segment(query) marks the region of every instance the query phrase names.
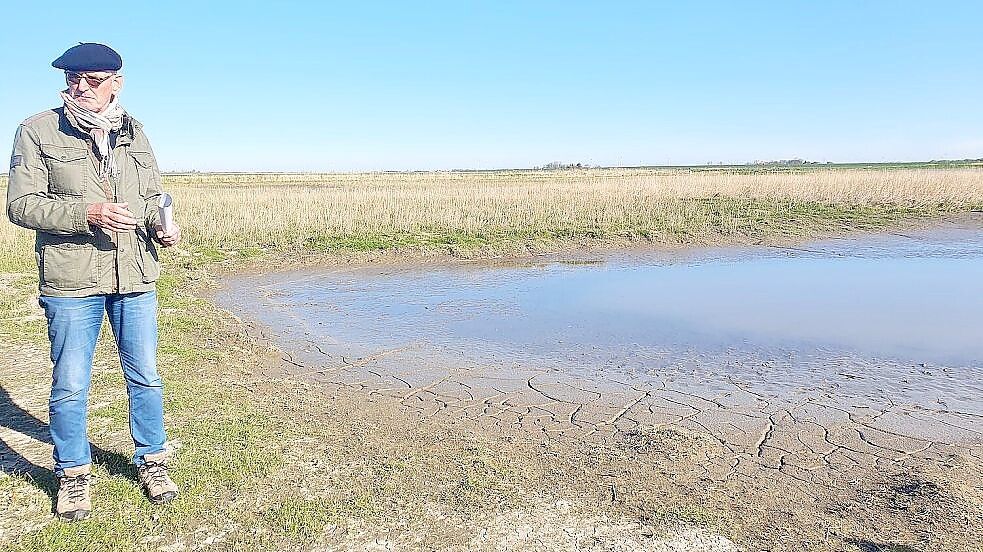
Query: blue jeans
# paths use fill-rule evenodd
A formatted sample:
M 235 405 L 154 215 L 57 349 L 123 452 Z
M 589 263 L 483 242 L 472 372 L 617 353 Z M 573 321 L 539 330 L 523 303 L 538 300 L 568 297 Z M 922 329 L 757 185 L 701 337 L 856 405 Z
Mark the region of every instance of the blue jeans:
M 87 404 L 94 350 L 103 320 L 103 310 L 108 316 L 118 349 L 129 400 L 129 427 L 135 447 L 134 462 L 141 465 L 144 455 L 163 451 L 166 437 L 163 425 L 162 382 L 156 368 L 157 328 L 157 297 L 155 291 L 139 293 L 100 295 L 78 298 L 52 297 L 42 296 L 39 300 L 47 319 L 53 369 L 53 378 L 49 403 L 50 432 L 54 446 L 55 474 L 61 475 L 64 469 L 91 463 L 91 453 L 87 433 Z

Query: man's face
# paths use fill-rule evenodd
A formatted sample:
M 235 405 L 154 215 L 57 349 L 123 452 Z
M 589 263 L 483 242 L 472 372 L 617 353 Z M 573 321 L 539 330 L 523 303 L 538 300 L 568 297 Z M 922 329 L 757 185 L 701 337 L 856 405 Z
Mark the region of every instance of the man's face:
M 79 72 L 66 71 L 66 82 L 68 86 L 68 94 L 81 106 L 92 111 L 99 112 L 105 108 L 113 97 L 119 93 L 123 85 L 123 76 L 109 71 Z

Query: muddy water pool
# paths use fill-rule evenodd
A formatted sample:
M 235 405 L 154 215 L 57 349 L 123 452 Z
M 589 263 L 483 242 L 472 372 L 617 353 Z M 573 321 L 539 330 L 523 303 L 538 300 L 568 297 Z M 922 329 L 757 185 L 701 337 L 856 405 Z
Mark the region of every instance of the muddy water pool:
M 775 438 L 776 414 L 814 420 L 864 424 L 892 442 L 888 450 L 917 450 L 922 442 L 981 443 L 983 427 L 983 220 L 979 217 L 920 230 L 825 240 L 792 247 L 749 247 L 586 255 L 506 262 L 465 262 L 442 266 L 389 266 L 332 267 L 286 273 L 238 276 L 227 281 L 217 300 L 276 342 L 299 372 L 328 383 L 351 385 L 389 394 L 419 408 L 469 413 L 517 413 L 518 423 L 561 433 L 583 428 L 686 425 L 744 441 L 762 456 L 762 426 Z

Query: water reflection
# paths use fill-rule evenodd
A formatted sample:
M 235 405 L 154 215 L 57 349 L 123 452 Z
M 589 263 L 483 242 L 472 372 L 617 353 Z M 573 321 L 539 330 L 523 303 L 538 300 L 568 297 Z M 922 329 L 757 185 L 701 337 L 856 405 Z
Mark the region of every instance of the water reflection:
M 955 226 L 921 233 L 832 240 L 795 248 L 743 248 L 620 256 L 602 264 L 558 262 L 519 266 L 468 265 L 438 268 L 370 268 L 244 278 L 232 283 L 226 294 L 265 292 L 276 300 L 251 314 L 275 328 L 290 327 L 285 312 L 315 338 L 346 344 L 356 352 L 421 340 L 438 347 L 469 350 L 475 355 L 564 358 L 637 348 L 716 350 L 733 348 L 845 350 L 908 362 L 979 365 L 983 356 L 983 227 Z

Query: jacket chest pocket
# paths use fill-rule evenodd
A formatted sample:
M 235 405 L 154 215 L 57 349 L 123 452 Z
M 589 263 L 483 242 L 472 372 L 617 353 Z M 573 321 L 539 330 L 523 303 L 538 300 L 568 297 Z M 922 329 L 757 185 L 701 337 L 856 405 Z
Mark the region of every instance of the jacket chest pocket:
M 149 190 L 153 178 L 154 166 L 154 161 L 153 154 L 149 152 L 131 150 L 129 154 L 133 161 L 133 167 L 139 183 L 139 193 L 141 197 L 145 197 L 149 194 Z
M 84 147 L 64 146 L 49 144 L 41 144 L 41 154 L 48 171 L 48 187 L 50 193 L 66 196 L 83 196 L 86 186 L 86 175 L 89 170 L 88 152 Z

